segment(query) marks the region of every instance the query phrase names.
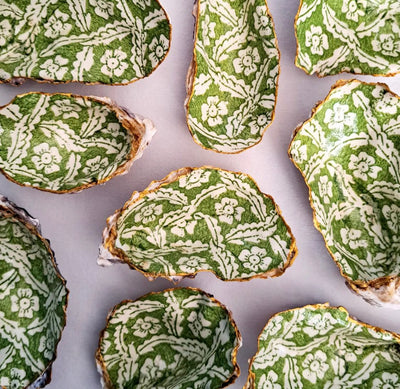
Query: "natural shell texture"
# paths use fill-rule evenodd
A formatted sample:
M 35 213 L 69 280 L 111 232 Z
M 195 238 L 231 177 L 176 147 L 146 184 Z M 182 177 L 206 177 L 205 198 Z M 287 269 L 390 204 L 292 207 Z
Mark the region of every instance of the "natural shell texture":
M 22 388 L 28 387 L 33 389 L 45 386 L 50 380 L 51 365 L 56 356 L 56 348 L 66 321 L 65 314 L 68 290 L 65 285 L 65 281 L 59 273 L 51 250 L 48 241 L 41 237 L 36 221 L 30 217 L 27 213 L 0 196 L 0 356 L 0 386 L 5 389 Z
M 310 191 L 310 197 L 315 217 L 315 225 L 322 232 L 329 250 L 344 276 L 355 290 L 377 303 L 400 308 L 400 231 L 399 227 L 400 209 L 399 193 L 400 183 L 400 100 L 384 84 L 364 83 L 353 80 L 336 84 L 326 99 L 315 108 L 311 118 L 298 128 L 289 149 L 290 156 L 297 167 L 302 173 Z
M 99 264 L 107 264 L 107 260 L 119 260 L 126 263 L 150 277 L 163 277 L 176 280 L 181 276 L 193 275 L 201 271 L 210 271 L 223 280 L 246 280 L 256 277 L 279 276 L 291 265 L 297 253 L 295 240 L 271 197 L 261 193 L 254 181 L 245 174 L 226 171 L 210 167 L 201 168 L 184 168 L 173 172 L 161 181 L 152 183 L 142 194 L 135 192 L 130 200 L 108 220 L 108 225 L 103 235 L 104 239 L 99 259 Z
M 334 308 L 326 304 L 305 307 L 291 310 L 277 314 L 269 321 L 259 337 L 258 350 L 250 365 L 248 382 L 245 389 L 268 388 L 280 389 L 287 388 L 315 388 L 334 389 L 369 388 L 374 389 L 383 388 L 394 389 L 400 386 L 400 336 L 352 319 L 344 308 Z
M 296 19 L 295 25 L 298 49 L 297 50 L 296 65 L 310 74 L 316 73 L 320 76 L 324 76 L 347 72 L 359 74 L 390 76 L 400 72 L 400 4 L 398 0 L 375 1 L 371 0 L 302 0 Z
M 275 107 L 279 69 L 279 53 L 273 23 L 265 0 L 198 0 L 195 9 L 196 24 L 195 41 L 193 60 L 188 73 L 188 100 L 186 104 L 188 125 L 196 142 L 205 148 L 224 153 L 238 153 L 260 142 L 264 132 L 273 120 Z
M 239 369 L 236 363 L 236 355 L 242 339 L 227 309 L 211 296 L 197 289 L 183 288 L 169 290 L 144 296 L 135 301 L 125 301 L 115 307 L 108 317 L 106 326 L 101 335 L 96 358 L 102 378 L 103 387 L 107 389 L 115 389 L 134 388 L 138 389 L 165 388 L 187 389 L 192 388 L 222 388 L 233 382 L 239 374 Z
M 116 175 L 125 173 L 135 159 L 139 158 L 156 130 L 148 119 L 142 120 L 117 107 L 109 99 L 104 99 L 61 94 L 29 93 L 17 97 L 9 104 L 0 108 L 0 170 L 11 180 L 21 185 L 58 193 L 76 191 L 105 182 Z
M 21 0 L 17 2 L 9 0 L 1 0 L 0 5 L 0 81 L 6 82 L 21 83 L 24 78 L 32 78 L 40 81 L 61 82 L 77 81 L 87 83 L 126 84 L 149 75 L 165 57 L 169 49 L 170 27 L 167 15 L 157 0 L 51 0 Z

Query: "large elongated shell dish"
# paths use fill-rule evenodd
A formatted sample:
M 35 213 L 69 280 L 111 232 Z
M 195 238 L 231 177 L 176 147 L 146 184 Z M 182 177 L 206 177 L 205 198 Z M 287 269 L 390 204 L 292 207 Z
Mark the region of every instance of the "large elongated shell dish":
M 381 1 L 363 0 L 301 0 L 300 7 L 296 18 L 295 27 L 297 38 L 297 50 L 296 65 L 310 74 L 316 73 L 319 77 L 346 72 L 360 74 L 391 76 L 400 72 L 400 3 L 396 0 Z
M 167 15 L 157 0 L 62 0 L 44 1 L 30 0 L 22 1 L 2 0 L 0 4 L 0 82 L 22 83 L 26 78 L 50 82 L 65 82 L 76 81 L 85 83 L 126 84 L 147 76 L 159 65 L 169 51 L 170 27 Z
M 351 318 L 344 308 L 335 308 L 325 304 L 308 306 L 279 313 L 270 320 L 259 337 L 258 350 L 250 364 L 249 377 L 245 389 L 271 388 L 275 389 L 298 388 L 308 389 L 321 388 L 328 389 L 377 388 L 400 388 L 400 336 L 396 334 L 359 322 Z
M 147 119 L 142 119 L 118 107 L 108 99 L 77 96 L 64 94 L 29 93 L 17 97 L 9 104 L 0 108 L 0 170 L 10 179 L 18 184 L 56 193 L 75 192 L 107 181 L 117 175 L 126 173 L 134 160 L 139 158 L 155 132 L 153 124 Z
M 194 11 L 196 22 L 195 40 L 193 59 L 187 77 L 188 98 L 186 104 L 188 125 L 195 141 L 204 148 L 223 153 L 238 153 L 260 142 L 265 130 L 271 123 L 274 117 L 279 69 L 279 53 L 273 23 L 265 0 L 222 0 L 217 2 L 213 0 L 197 0 Z
M 108 317 L 106 327 L 101 334 L 96 359 L 102 378 L 103 388 L 110 389 L 134 388 L 138 389 L 161 388 L 223 388 L 234 382 L 240 371 L 236 361 L 236 355 L 241 343 L 240 334 L 229 312 L 225 307 L 211 296 L 200 290 L 187 288 L 169 290 L 144 296 L 135 301 L 125 301 L 115 307 Z
M 292 263 L 297 253 L 295 240 L 272 198 L 262 193 L 252 179 L 245 174 L 226 171 L 210 167 L 184 168 L 171 173 L 161 181 L 154 182 L 142 193 L 135 192 L 125 206 L 108 219 L 108 225 L 103 234 L 103 245 L 100 252 L 99 264 L 106 265 L 115 260 L 124 262 L 151 278 L 164 277 L 175 281 L 184 276 L 192 276 L 201 271 L 210 271 L 223 280 L 248 280 L 255 277 L 273 277 L 281 275 Z
M 298 128 L 289 149 L 290 157 L 301 172 L 309 188 L 311 202 L 314 212 L 316 227 L 322 232 L 328 249 L 351 287 L 369 301 L 395 308 L 400 308 L 400 203 L 399 199 L 400 177 L 400 100 L 385 85 L 355 81 L 343 81 L 335 85 L 326 99 L 315 108 L 311 118 Z
M 65 315 L 68 291 L 55 263 L 54 256 L 48 241 L 41 237 L 38 222 L 24 211 L 0 196 L 0 385 L 2 389 L 42 388 L 50 381 L 52 364 L 56 357 L 56 348 L 66 321 Z

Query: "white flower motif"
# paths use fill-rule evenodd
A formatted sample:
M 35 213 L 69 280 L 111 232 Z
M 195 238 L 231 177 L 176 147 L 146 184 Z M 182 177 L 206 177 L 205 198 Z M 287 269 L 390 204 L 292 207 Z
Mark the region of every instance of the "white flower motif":
M 82 111 L 82 109 L 79 105 L 72 102 L 72 101 L 68 99 L 64 99 L 62 100 L 58 100 L 54 102 L 51 106 L 51 110 L 52 110 L 55 116 L 61 116 L 62 114 L 63 119 L 74 118 L 79 119 L 79 114 L 77 113 Z
M 376 377 L 373 381 L 373 388 L 376 389 L 395 389 L 399 388 L 400 384 L 399 375 L 395 373 L 391 373 L 385 372 L 382 375 L 381 379 L 377 378 Z
M 175 222 L 173 227 L 171 229 L 171 233 L 178 236 L 182 237 L 186 235 L 187 234 L 193 234 L 195 226 L 196 226 L 197 222 L 196 220 L 193 220 L 191 216 L 186 216 Z
M 90 5 L 92 5 L 96 14 L 97 15 L 107 20 L 110 16 L 114 15 L 114 4 L 112 1 L 102 0 L 89 0 Z
M 257 65 L 260 61 L 260 57 L 257 48 L 248 47 L 238 52 L 239 57 L 233 60 L 233 65 L 236 73 L 243 73 L 247 76 L 257 71 Z
M 353 363 L 357 361 L 357 355 L 360 355 L 364 352 L 363 347 L 355 347 L 354 345 L 350 344 L 351 345 L 346 344 L 346 338 L 344 337 L 337 337 L 334 344 L 336 351 L 337 349 L 337 354 L 342 358 L 343 358 L 345 362 L 353 362 Z M 342 368 L 344 367 L 343 365 Z
M 17 295 L 11 295 L 11 312 L 18 312 L 18 317 L 33 318 L 33 312 L 39 310 L 39 299 L 37 296 L 33 296 L 32 289 L 18 289 Z
M 64 13 L 57 9 L 50 17 L 44 25 L 45 31 L 44 36 L 54 39 L 58 38 L 60 36 L 64 36 L 68 35 L 72 28 L 72 24 L 66 23 L 69 18 L 69 15 Z
M 119 48 L 114 50 L 107 49 L 104 54 L 100 59 L 100 61 L 103 65 L 101 68 L 101 72 L 106 75 L 110 77 L 114 77 L 115 76 L 120 77 L 128 66 L 127 62 L 123 61 L 127 58 L 127 54 Z
M 319 349 L 315 354 L 308 354 L 303 362 L 302 366 L 304 367 L 303 374 L 302 372 L 303 377 L 312 383 L 316 384 L 317 379 L 323 379 L 325 374 L 328 370 L 329 366 L 326 362 L 327 358 L 326 354 Z
M 44 170 L 46 174 L 54 173 L 60 170 L 59 163 L 61 162 L 62 158 L 57 148 L 53 146 L 54 147 L 50 147 L 48 143 L 43 143 L 34 147 L 33 150 L 36 155 L 33 156 L 31 160 L 35 165 L 38 170 Z
M 39 76 L 45 79 L 57 80 L 61 80 L 68 71 L 68 67 L 62 66 L 68 64 L 68 59 L 64 58 L 58 55 L 53 59 L 48 59 L 42 64 L 40 66 Z
M 331 199 L 333 195 L 332 188 L 333 185 L 331 181 L 330 182 L 328 176 L 324 175 L 326 176 L 321 176 L 321 177 L 318 183 L 319 192 L 321 197 L 322 197 L 325 204 L 329 204 L 330 200 Z
M 7 42 L 12 36 L 13 35 L 13 31 L 12 27 L 10 23 L 7 19 L 5 19 L 0 22 L 0 46 L 4 46 Z
M 340 233 L 343 243 L 347 245 L 352 249 L 356 249 L 360 247 L 367 247 L 367 241 L 365 240 L 360 239 L 362 234 L 363 233 L 359 230 L 347 227 L 345 228 L 341 228 Z
M 314 314 L 310 317 L 306 318 L 306 326 L 303 331 L 313 339 L 316 335 L 326 335 L 333 327 L 337 322 L 330 313 L 323 314 L 325 315 L 319 314 Z
M 266 374 L 262 375 L 260 379 L 258 384 L 257 389 L 280 389 L 282 388 L 280 384 L 277 384 L 278 379 L 278 375 L 272 370 L 270 370 L 266 376 Z
M 210 22 L 210 18 L 207 14 L 201 24 L 202 32 L 202 37 L 204 46 L 209 46 L 210 44 L 210 38 L 215 38 L 215 31 L 216 23 L 214 22 Z
M 361 8 L 367 6 L 366 0 L 344 0 L 342 8 L 342 12 L 346 13 L 346 17 L 348 20 L 352 20 L 356 22 L 358 22 L 359 17 L 361 17 L 365 16 L 365 12 Z
M 306 47 L 310 47 L 312 54 L 318 55 L 322 55 L 324 51 L 329 49 L 328 39 L 327 35 L 323 33 L 321 26 L 317 26 L 311 25 L 310 30 L 306 31 L 305 38 L 306 36 L 305 43 Z
M 134 219 L 136 223 L 137 223 L 141 222 L 146 224 L 155 220 L 157 216 L 161 215 L 163 210 L 163 208 L 161 204 L 157 205 L 153 203 L 148 205 L 141 208 L 139 212 L 135 214 L 135 218 Z
M 373 40 L 372 43 L 372 47 L 374 51 L 379 52 L 387 56 L 391 56 L 394 57 L 398 56 L 400 52 L 400 40 L 396 40 L 396 38 L 394 34 L 390 33 L 391 34 L 380 34 L 377 39 Z
M 179 181 L 179 187 L 188 189 L 188 190 L 193 188 L 202 186 L 202 184 L 208 184 L 211 173 L 210 171 L 203 171 L 199 169 L 195 169 L 197 170 L 194 170 L 189 174 L 180 178 Z
M 282 316 L 276 316 L 270 320 L 267 327 L 263 332 L 261 336 L 261 340 L 266 340 L 272 336 L 276 335 L 282 328 L 283 318 Z
M 382 212 L 384 216 L 387 221 L 388 226 L 393 232 L 397 233 L 399 232 L 400 220 L 400 209 L 397 205 L 393 204 L 391 205 L 384 205 L 382 209 Z
M 399 105 L 398 99 L 395 95 L 381 87 L 382 86 L 378 86 L 373 90 L 372 94 L 377 100 L 374 105 L 376 110 L 379 112 L 394 115 L 397 113 Z
M 6 387 L 10 389 L 16 389 L 25 388 L 28 384 L 29 386 L 29 380 L 25 379 L 26 375 L 26 373 L 24 370 L 15 368 L 11 368 L 10 373 L 11 380 L 7 377 L 2 377 L 1 380 L 0 385 L 2 385 L 2 387 Z
M 302 142 L 299 140 L 297 140 L 292 143 L 291 147 L 290 154 L 292 158 L 296 163 L 300 164 L 307 160 L 307 145 L 302 145 Z
M 50 360 L 52 359 L 54 355 L 55 345 L 55 339 L 53 334 L 49 331 L 48 331 L 46 335 L 42 336 L 39 341 L 39 344 L 38 351 L 42 353 L 45 357 L 46 358 Z
M 211 96 L 207 98 L 207 103 L 202 104 L 201 108 L 202 116 L 203 121 L 207 120 L 208 124 L 212 127 L 222 124 L 222 120 L 221 116 L 224 116 L 228 114 L 227 103 L 228 102 L 220 101 L 218 96 Z
M 103 158 L 102 159 L 100 155 L 97 156 L 91 159 L 87 160 L 86 165 L 87 166 L 83 169 L 83 173 L 87 176 L 90 176 L 95 175 L 109 166 L 109 162 L 107 158 L 105 157 Z
M 368 181 L 368 176 L 376 179 L 378 174 L 383 168 L 374 165 L 376 160 L 365 152 L 361 152 L 360 154 L 356 155 L 352 154 L 350 157 L 349 167 L 353 172 L 354 176 L 364 181 Z
M 356 114 L 352 112 L 348 112 L 349 110 L 349 106 L 344 104 L 334 103 L 333 110 L 329 108 L 326 112 L 324 120 L 324 123 L 328 124 L 328 128 L 332 130 L 340 131 L 342 132 L 346 126 L 353 126 L 355 122 L 356 118 Z
M 169 48 L 169 41 L 164 35 L 160 35 L 159 39 L 155 36 L 149 46 L 149 48 L 150 52 L 149 57 L 153 67 L 157 66 L 159 63 L 165 56 Z
M 241 207 L 238 207 L 238 202 L 236 199 L 228 198 L 223 198 L 221 202 L 215 204 L 215 209 L 220 221 L 225 223 L 232 224 L 234 219 L 238 221 L 241 221 L 241 216 L 245 209 Z
M 256 28 L 261 36 L 268 36 L 272 35 L 273 30 L 272 29 L 270 18 L 268 17 L 267 10 L 265 6 L 258 6 L 256 7 L 256 11 L 257 12 L 253 13 L 254 19 L 254 24 L 255 28 Z
M 147 337 L 149 334 L 153 335 L 157 333 L 161 328 L 161 326 L 159 320 L 155 318 L 151 317 L 143 317 L 145 318 L 141 318 L 137 319 L 132 327 L 133 333 L 133 335 L 138 337 L 143 338 Z
M 196 256 L 192 256 L 188 257 L 182 257 L 176 262 L 179 266 L 180 271 L 190 274 L 195 272 L 199 270 L 200 269 L 209 269 L 209 265 L 207 264 L 206 259 Z
M 159 379 L 164 375 L 164 371 L 167 369 L 167 365 L 165 361 L 161 357 L 161 355 L 157 355 L 154 360 L 148 357 L 144 362 L 140 370 L 140 374 L 139 383 L 142 384 L 147 383 L 150 381 L 154 382 L 155 380 Z
M 268 116 L 265 114 L 261 114 L 254 120 L 250 122 L 249 123 L 248 125 L 250 129 L 251 134 L 253 135 L 261 133 L 265 128 L 267 126 L 270 119 L 270 116 Z
M 194 335 L 194 336 L 203 338 L 204 339 L 209 337 L 212 333 L 213 332 L 209 329 L 204 327 L 210 327 L 212 323 L 210 321 L 206 320 L 204 316 L 201 312 L 197 313 L 196 311 L 192 311 L 188 317 L 187 319 L 189 323 L 188 326 Z
M 243 266 L 253 271 L 261 270 L 262 271 L 266 271 L 273 259 L 266 257 L 266 250 L 255 246 L 253 246 L 250 251 L 246 249 L 241 251 L 239 255 L 239 260 L 243 262 Z

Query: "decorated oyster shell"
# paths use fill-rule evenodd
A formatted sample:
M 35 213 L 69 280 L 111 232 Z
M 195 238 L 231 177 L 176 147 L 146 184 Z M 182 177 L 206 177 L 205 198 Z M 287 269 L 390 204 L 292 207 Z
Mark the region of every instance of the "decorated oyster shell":
M 346 72 L 371 75 L 390 76 L 400 72 L 400 3 L 396 0 L 384 1 L 356 0 L 340 0 L 334 1 L 312 0 L 301 0 L 301 2 L 295 23 L 295 27 L 297 39 L 297 49 L 296 66 L 311 74 L 315 73 L 319 76 L 326 76 Z
M 135 192 L 123 208 L 108 219 L 103 235 L 103 244 L 98 261 L 99 265 L 107 265 L 115 261 L 126 263 L 149 278 L 164 277 L 177 282 L 183 276 L 193 276 L 201 271 L 210 271 L 223 280 L 248 280 L 255 277 L 279 277 L 292 263 L 297 253 L 295 240 L 272 198 L 262 193 L 252 179 L 245 174 L 226 171 L 210 167 L 201 168 L 185 168 L 172 172 L 162 180 L 153 182 L 141 193 Z
M 265 130 L 271 123 L 274 117 L 279 69 L 279 53 L 272 18 L 269 13 L 265 0 L 224 0 L 217 2 L 210 0 L 197 0 L 194 11 L 196 21 L 193 59 L 187 75 L 187 85 L 188 95 L 186 103 L 188 126 L 196 143 L 207 149 L 224 153 L 238 153 L 260 142 Z
M 137 117 L 118 107 L 107 98 L 84 97 L 64 94 L 28 93 L 17 97 L 9 104 L 0 108 L 0 170 L 9 179 L 21 185 L 58 193 L 75 192 L 107 181 L 117 175 L 126 173 L 135 159 L 139 159 L 156 130 L 150 120 Z
M 27 78 L 50 82 L 65 82 L 76 81 L 85 83 L 126 84 L 147 76 L 161 63 L 169 50 L 170 34 L 170 26 L 167 15 L 157 0 L 140 1 L 136 0 L 84 0 L 23 1 L 2 0 L 0 7 L 0 82 L 22 83 Z
M 359 322 L 351 318 L 343 307 L 335 308 L 325 304 L 304 307 L 280 313 L 271 318 L 259 337 L 258 350 L 250 363 L 248 382 L 244 389 L 269 388 L 321 388 L 328 389 L 339 388 L 343 389 L 358 388 L 398 388 L 400 384 L 400 336 L 396 334 Z
M 200 290 L 188 288 L 166 290 L 162 292 L 148 294 L 135 301 L 125 301 L 115 307 L 108 317 L 106 327 L 101 334 L 96 359 L 102 378 L 103 389 L 134 388 L 140 389 L 174 387 L 185 388 L 221 388 L 233 383 L 240 372 L 236 360 L 237 351 L 241 344 L 240 334 L 228 310 L 211 296 Z
M 8 202 L 6 198 L 0 195 L 0 356 L 0 385 L 2 389 L 23 388 L 41 388 L 51 381 L 51 366 L 56 357 L 56 348 L 66 321 L 67 294 L 66 283 L 59 272 L 51 249 L 48 241 L 41 237 L 38 222 L 23 210 Z
M 314 212 L 314 224 L 323 235 L 328 249 L 350 286 L 368 300 L 377 304 L 400 309 L 400 231 L 398 222 L 400 215 L 399 191 L 400 185 L 400 100 L 384 84 L 364 83 L 353 80 L 336 84 L 326 99 L 315 108 L 311 118 L 298 128 L 289 149 L 290 157 L 301 172 L 309 188 L 311 202 Z

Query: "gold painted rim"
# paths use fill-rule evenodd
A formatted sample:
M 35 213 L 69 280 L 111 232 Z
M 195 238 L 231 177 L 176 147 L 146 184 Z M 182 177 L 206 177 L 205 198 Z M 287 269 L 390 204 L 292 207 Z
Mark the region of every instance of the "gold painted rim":
M 267 4 L 267 0 L 264 0 L 266 8 L 267 14 L 271 21 L 273 34 L 278 54 L 278 73 L 276 78 L 275 99 L 274 107 L 272 111 L 270 123 L 264 128 L 260 136 L 260 139 L 255 143 L 241 150 L 229 152 L 220 151 L 210 147 L 207 147 L 201 143 L 196 137 L 189 123 L 189 107 L 194 94 L 194 84 L 195 76 L 197 73 L 197 53 L 196 48 L 198 37 L 198 32 L 200 20 L 200 4 L 201 0 L 195 0 L 194 10 L 197 10 L 196 15 L 193 13 L 195 21 L 194 43 L 192 59 L 187 74 L 187 97 L 184 106 L 186 113 L 186 123 L 193 140 L 197 144 L 205 150 L 213 151 L 220 154 L 231 155 L 238 154 L 257 146 L 262 140 L 267 130 L 273 123 L 275 118 L 278 99 L 279 80 L 281 72 L 281 54 L 278 43 L 275 27 L 275 25 Z
M 138 271 L 144 275 L 148 279 L 153 280 L 157 278 L 162 278 L 173 281 L 174 277 L 193 278 L 199 273 L 204 272 L 208 272 L 213 274 L 222 281 L 227 282 L 244 282 L 259 278 L 263 279 L 279 277 L 284 274 L 287 269 L 292 265 L 298 253 L 296 244 L 296 240 L 292 232 L 290 227 L 282 216 L 280 209 L 274 200 L 273 197 L 262 192 L 254 179 L 250 175 L 240 172 L 236 172 L 210 166 L 196 167 L 198 168 L 188 167 L 182 168 L 171 172 L 165 177 L 158 181 L 153 181 L 141 192 L 133 192 L 132 196 L 124 205 L 124 206 L 107 219 L 107 227 L 111 226 L 111 219 L 116 216 L 115 223 L 112 224 L 109 234 L 103 242 L 103 246 L 107 250 L 114 256 L 118 258 L 124 263 L 128 264 L 130 268 Z M 176 181 L 180 178 L 196 170 L 211 169 L 217 171 L 232 173 L 236 175 L 243 175 L 250 179 L 255 185 L 260 194 L 269 199 L 273 204 L 278 215 L 283 222 L 291 238 L 291 242 L 284 267 L 272 269 L 264 273 L 254 275 L 245 279 L 241 278 L 233 279 L 224 279 L 219 276 L 211 269 L 201 269 L 192 273 L 179 273 L 172 275 L 148 272 L 142 269 L 137 265 L 133 264 L 123 250 L 115 247 L 115 242 L 117 238 L 117 223 L 123 212 L 127 210 L 130 206 L 150 193 L 155 192 L 164 186 Z
M 99 338 L 98 347 L 95 354 L 95 358 L 96 362 L 101 369 L 102 378 L 105 380 L 105 389 L 117 389 L 113 385 L 107 371 L 103 357 L 101 353 L 101 346 L 104 339 L 104 335 L 110 321 L 117 309 L 123 305 L 139 301 L 153 295 L 159 295 L 173 291 L 187 289 L 187 290 L 196 291 L 210 299 L 217 306 L 223 309 L 227 314 L 230 323 L 235 330 L 236 338 L 236 344 L 231 355 L 231 361 L 233 366 L 233 370 L 230 377 L 219 387 L 222 388 L 234 383 L 240 375 L 240 368 L 237 362 L 237 354 L 241 344 L 242 338 L 238 328 L 233 318 L 232 312 L 212 295 L 198 288 L 188 287 L 181 287 L 177 288 L 170 288 L 157 292 L 150 292 L 134 300 L 127 299 L 114 306 L 112 310 L 108 314 L 106 320 L 106 324 L 103 330 L 101 330 Z

